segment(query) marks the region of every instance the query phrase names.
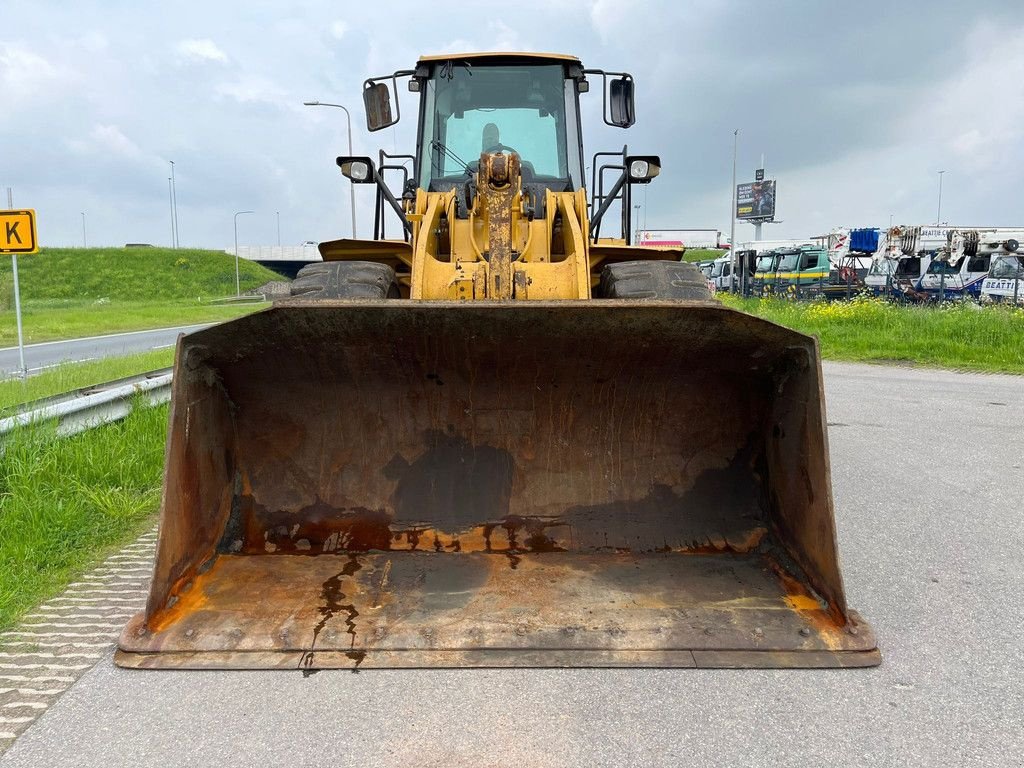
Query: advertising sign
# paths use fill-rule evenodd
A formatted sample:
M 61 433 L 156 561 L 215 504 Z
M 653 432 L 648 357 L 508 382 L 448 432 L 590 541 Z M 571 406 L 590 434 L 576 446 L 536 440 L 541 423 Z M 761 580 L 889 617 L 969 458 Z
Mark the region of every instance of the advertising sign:
M 775 180 L 762 181 L 737 185 L 737 201 L 736 218 L 743 220 L 761 219 L 770 221 L 774 219 L 775 209 L 776 184 Z

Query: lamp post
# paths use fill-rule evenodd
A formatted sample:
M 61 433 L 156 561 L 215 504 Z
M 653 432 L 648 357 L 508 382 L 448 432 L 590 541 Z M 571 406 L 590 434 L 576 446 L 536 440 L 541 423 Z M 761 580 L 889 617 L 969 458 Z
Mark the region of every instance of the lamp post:
M 173 247 L 178 248 L 180 244 L 180 240 L 178 224 L 176 200 L 175 167 L 174 161 L 169 161 L 171 172 L 171 200 L 173 228 Z
M 173 197 L 172 180 L 170 176 L 167 178 L 168 184 L 169 203 L 170 213 L 170 218 L 171 240 L 170 247 L 175 249 L 175 231 L 174 214 Z
M 353 155 L 351 116 L 348 109 L 341 104 L 326 103 L 315 100 L 302 103 L 306 106 L 315 106 L 332 107 L 341 109 L 345 112 L 347 124 L 348 140 L 348 152 L 350 156 Z M 354 183 L 350 182 L 351 223 L 353 240 L 357 237 L 356 230 L 356 208 L 354 188 Z
M 82 222 L 83 244 L 83 248 L 87 248 L 86 227 L 86 216 L 85 212 L 81 212 Z
M 279 211 L 274 212 L 276 216 L 277 234 L 277 244 L 279 248 L 281 246 L 280 223 L 280 215 Z
M 635 204 L 634 209 L 636 212 L 636 221 L 635 240 L 635 244 L 640 245 L 640 214 L 641 204 Z
M 943 174 L 945 173 L 945 170 L 939 170 L 938 173 L 939 177 L 938 194 L 938 204 L 936 222 L 936 226 L 939 226 L 941 221 L 941 209 L 942 187 Z
M 239 257 L 238 250 L 237 219 L 239 215 L 255 213 L 253 210 L 234 212 L 234 246 L 236 282 L 236 297 L 240 295 Z
M 736 200 L 736 175 L 737 159 L 738 137 L 739 129 L 734 129 L 734 144 L 731 195 L 730 226 L 730 254 L 732 257 L 733 271 L 734 275 L 738 268 L 736 257 L 735 228 Z

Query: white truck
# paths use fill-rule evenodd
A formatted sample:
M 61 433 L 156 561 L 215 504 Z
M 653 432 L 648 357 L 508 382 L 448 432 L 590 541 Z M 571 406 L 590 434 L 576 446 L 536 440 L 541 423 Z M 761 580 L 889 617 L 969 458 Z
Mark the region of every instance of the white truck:
M 1021 247 L 1024 242 L 1024 232 L 1018 231 L 992 241 L 982 240 L 979 248 L 990 251 L 991 255 L 990 270 L 981 282 L 980 299 L 983 303 L 1011 302 L 1024 305 L 1024 256 Z
M 659 230 L 639 230 L 638 245 L 650 247 L 684 247 L 688 249 L 720 249 L 726 247 L 720 231 L 715 229 L 663 229 Z
M 926 274 L 933 257 L 947 245 L 948 235 L 956 227 L 940 226 L 904 226 L 900 225 L 885 230 L 879 240 L 878 250 L 873 254 L 871 266 L 864 280 L 867 290 L 877 296 L 887 296 L 897 298 L 919 298 L 921 294 L 921 279 Z
M 927 298 L 943 300 L 972 298 L 979 300 L 985 279 L 989 278 L 994 256 L 1015 256 L 1024 237 L 1024 230 L 1000 228 L 978 229 L 956 228 L 948 233 L 947 243 L 939 250 L 921 279 L 920 286 Z

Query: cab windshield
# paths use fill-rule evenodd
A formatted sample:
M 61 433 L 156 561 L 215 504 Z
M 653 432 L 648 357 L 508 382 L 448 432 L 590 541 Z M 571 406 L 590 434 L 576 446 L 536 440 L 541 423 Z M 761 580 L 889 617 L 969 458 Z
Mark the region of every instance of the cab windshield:
M 868 274 L 871 275 L 889 276 L 894 275 L 896 263 L 893 259 L 882 258 L 872 261 Z
M 759 256 L 757 259 L 755 271 L 758 272 L 765 272 L 774 271 L 777 262 L 777 258 L 774 254 L 770 256 Z
M 1011 256 L 1006 255 L 997 257 L 993 260 L 990 273 L 993 278 L 1007 279 L 1018 278 L 1024 278 L 1024 256 L 1019 256 L 1015 255 Z
M 954 275 L 959 273 L 961 264 L 963 259 L 961 258 L 954 262 L 946 261 L 934 260 L 928 265 L 927 274 L 939 274 Z
M 799 252 L 792 252 L 784 255 L 779 266 L 779 272 L 789 272 L 796 271 L 800 254 Z
M 575 81 L 566 78 L 562 65 L 471 66 L 463 62 L 451 62 L 437 66 L 425 87 L 419 178 L 420 187 L 428 188 L 435 181 L 465 181 L 476 169 L 482 152 L 517 152 L 520 157 L 524 182 L 564 181 L 576 188 L 582 186 L 581 160 L 576 121 Z

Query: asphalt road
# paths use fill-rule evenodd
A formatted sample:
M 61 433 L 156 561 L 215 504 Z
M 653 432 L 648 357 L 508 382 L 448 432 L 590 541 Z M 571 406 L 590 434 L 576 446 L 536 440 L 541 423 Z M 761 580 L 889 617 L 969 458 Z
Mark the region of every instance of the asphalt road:
M 1021 554 L 1024 549 L 1024 377 L 969 375 L 831 363 L 826 370 L 831 449 L 840 543 L 850 603 L 874 624 L 885 660 L 875 669 L 806 671 L 628 670 L 510 670 L 322 672 L 305 679 L 298 672 L 143 672 L 114 669 L 108 654 L 15 742 L 0 760 L 1 768 L 87 766 L 433 766 L 823 766 L 1021 766 L 1024 749 L 1024 576 Z
M 25 345 L 25 362 L 30 375 L 63 362 L 72 361 L 80 362 L 87 360 L 131 354 L 172 346 L 180 333 L 186 333 L 210 325 L 205 324 L 106 335 Z M 0 378 L 14 375 L 19 369 L 19 349 L 15 346 L 0 349 Z

